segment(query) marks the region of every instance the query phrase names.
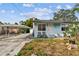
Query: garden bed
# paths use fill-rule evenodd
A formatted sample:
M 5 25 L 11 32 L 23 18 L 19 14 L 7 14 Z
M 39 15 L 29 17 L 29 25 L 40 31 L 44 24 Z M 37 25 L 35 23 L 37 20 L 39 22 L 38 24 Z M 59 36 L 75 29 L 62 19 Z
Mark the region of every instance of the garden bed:
M 17 55 L 18 56 L 33 56 L 31 55 L 36 56 L 79 56 L 79 48 L 75 49 L 68 50 L 66 45 L 66 41 L 63 39 L 61 40 L 57 38 L 56 39 L 52 38 L 48 39 L 50 38 L 45 38 L 47 39 L 43 38 L 39 39 L 41 38 L 37 39 L 35 39 L 29 43 L 26 43 L 25 45 Z

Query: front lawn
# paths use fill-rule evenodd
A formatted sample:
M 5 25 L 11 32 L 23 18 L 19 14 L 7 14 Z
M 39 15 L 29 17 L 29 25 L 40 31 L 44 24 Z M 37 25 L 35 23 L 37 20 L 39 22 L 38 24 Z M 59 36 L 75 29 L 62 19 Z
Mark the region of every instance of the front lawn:
M 18 56 L 29 56 L 33 55 L 40 56 L 73 56 L 73 55 L 77 56 L 78 55 L 79 57 L 79 48 L 75 49 L 68 50 L 66 45 L 66 41 L 64 40 L 49 38 L 51 39 L 47 38 L 47 39 L 42 38 L 44 39 L 35 39 L 29 43 L 26 43 L 25 45 L 17 55 Z

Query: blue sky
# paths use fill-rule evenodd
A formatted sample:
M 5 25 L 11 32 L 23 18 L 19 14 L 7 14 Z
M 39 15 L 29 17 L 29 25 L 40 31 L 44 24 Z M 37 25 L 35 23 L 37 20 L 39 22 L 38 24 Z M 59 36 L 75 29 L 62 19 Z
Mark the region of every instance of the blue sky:
M 47 19 L 45 20 L 50 19 L 52 19 L 53 15 L 53 13 L 57 11 L 59 9 L 72 9 L 73 8 L 75 4 L 71 3 L 59 3 L 61 4 L 57 3 L 38 3 L 34 4 L 33 2 L 33 4 L 21 3 L 1 3 L 0 6 L 0 21 L 4 22 L 8 22 L 14 24 L 12 23 L 18 22 L 22 20 L 25 20 L 31 17 L 36 17 L 40 19 Z

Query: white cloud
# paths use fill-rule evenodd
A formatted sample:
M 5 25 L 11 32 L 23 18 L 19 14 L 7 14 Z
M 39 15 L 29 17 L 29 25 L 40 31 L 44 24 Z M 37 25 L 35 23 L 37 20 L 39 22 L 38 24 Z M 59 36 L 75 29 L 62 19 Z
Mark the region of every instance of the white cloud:
M 45 8 L 35 8 L 34 12 L 35 11 L 36 12 L 47 13 L 51 13 L 53 11 L 51 9 Z
M 69 5 L 66 5 L 67 10 L 68 9 L 69 9 L 73 8 Z
M 6 11 L 5 10 L 1 10 L 1 13 L 5 13 Z
M 30 3 L 24 3 L 23 6 L 26 7 L 33 7 L 34 5 Z
M 62 8 L 61 5 L 59 5 L 55 8 L 60 9 Z
M 25 15 L 26 17 L 37 17 L 37 18 L 42 18 L 42 17 L 46 19 L 46 17 L 49 18 L 50 16 L 53 12 L 51 9 L 48 9 L 48 8 L 35 8 L 33 12 L 27 12 L 27 13 L 20 13 L 20 15 Z M 47 16 L 48 16 L 48 17 Z
M 15 13 L 15 11 L 13 10 L 11 10 L 11 13 Z

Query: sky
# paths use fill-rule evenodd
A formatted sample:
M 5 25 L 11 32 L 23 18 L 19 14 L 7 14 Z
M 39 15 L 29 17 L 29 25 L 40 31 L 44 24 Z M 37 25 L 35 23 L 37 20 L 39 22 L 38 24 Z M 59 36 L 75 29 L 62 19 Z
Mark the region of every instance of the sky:
M 11 23 L 12 24 L 16 22 L 18 23 L 23 20 L 25 20 L 31 17 L 35 17 L 39 19 L 43 19 L 48 20 L 53 18 L 53 13 L 57 11 L 59 9 L 72 9 L 73 8 L 75 4 L 73 3 L 31 3 L 33 4 L 29 3 L 0 3 L 0 21 L 3 22 Z

